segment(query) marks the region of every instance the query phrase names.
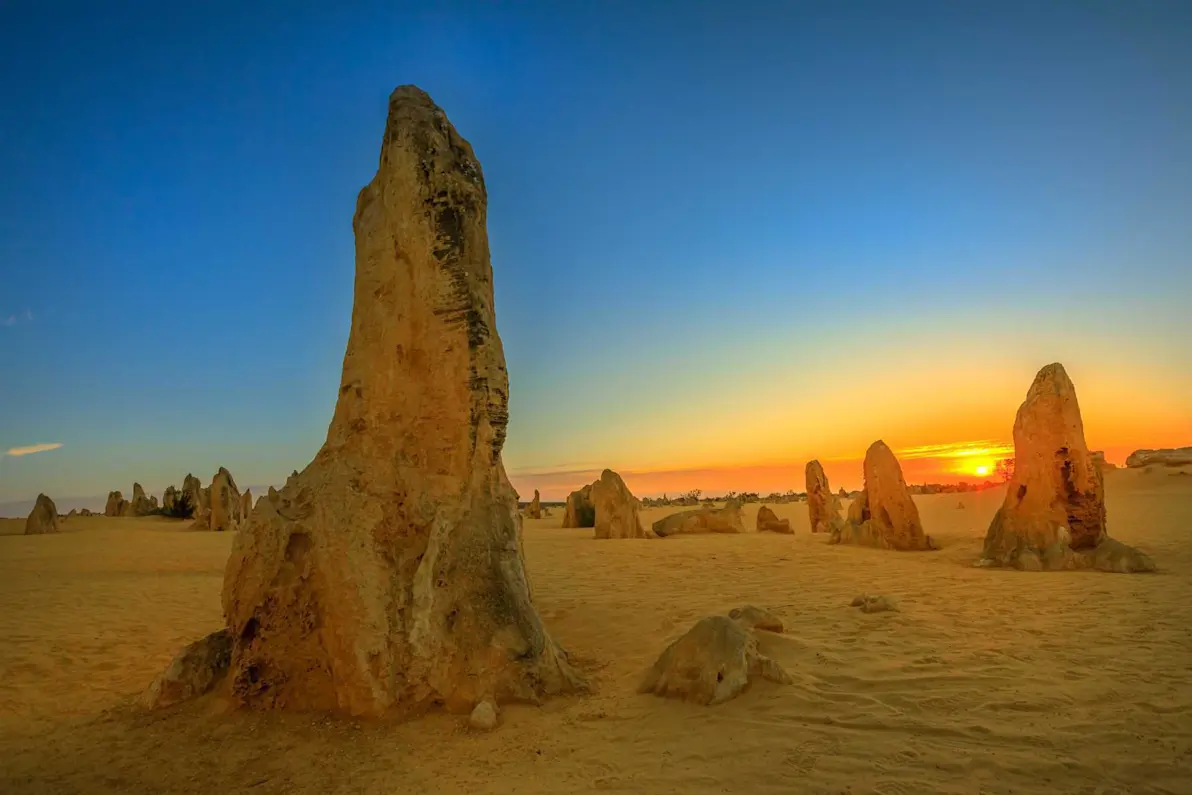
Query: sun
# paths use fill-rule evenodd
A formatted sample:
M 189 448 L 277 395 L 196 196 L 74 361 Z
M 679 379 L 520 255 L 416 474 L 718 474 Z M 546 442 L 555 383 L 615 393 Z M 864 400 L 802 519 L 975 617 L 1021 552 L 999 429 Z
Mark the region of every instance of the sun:
M 990 467 L 986 465 L 980 465 L 975 468 L 975 473 L 979 476 L 987 476 L 990 472 Z

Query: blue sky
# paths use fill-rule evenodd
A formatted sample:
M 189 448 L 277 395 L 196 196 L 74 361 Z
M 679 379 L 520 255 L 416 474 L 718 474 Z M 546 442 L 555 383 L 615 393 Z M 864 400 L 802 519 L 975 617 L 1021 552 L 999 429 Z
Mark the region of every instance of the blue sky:
M 511 428 L 505 459 L 516 483 L 536 472 L 607 466 L 646 471 L 861 454 L 878 435 L 906 446 L 1008 437 L 1014 410 L 1038 366 L 1060 359 L 1081 388 L 1088 433 L 1108 446 L 1191 443 L 1192 331 L 1192 4 L 1184 2 L 847 2 L 843 3 L 346 3 L 5 3 L 0 18 L 0 450 L 61 442 L 55 451 L 0 458 L 0 500 L 101 493 L 139 480 L 152 490 L 227 465 L 242 483 L 279 482 L 320 446 L 334 402 L 351 309 L 354 197 L 375 171 L 389 91 L 406 82 L 425 88 L 474 146 L 486 173 L 498 319 L 512 378 Z

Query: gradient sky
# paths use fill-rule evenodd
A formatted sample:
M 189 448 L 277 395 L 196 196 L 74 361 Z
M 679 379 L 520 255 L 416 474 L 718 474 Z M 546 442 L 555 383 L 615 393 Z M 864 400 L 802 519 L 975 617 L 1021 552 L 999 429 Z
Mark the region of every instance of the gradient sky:
M 513 383 L 506 465 L 523 496 L 537 484 L 556 499 L 606 466 L 620 470 L 639 495 L 690 488 L 803 489 L 802 461 L 821 457 L 835 485 L 860 486 L 859 456 L 878 437 L 895 449 L 1008 440 L 1015 410 L 1038 367 L 1061 360 L 1078 387 L 1089 443 L 1119 461 L 1133 448 L 1192 444 L 1192 2 L 741 2 L 459 3 L 119 3 L 5 2 L 0 19 L 0 451 L 60 443 L 57 449 L 0 457 L 0 500 L 105 493 L 140 480 L 151 492 L 227 465 L 240 483 L 279 483 L 321 445 L 335 400 L 352 305 L 354 196 L 375 171 L 389 91 L 408 82 L 428 90 L 474 147 L 486 172 L 498 322 Z M 960 479 L 969 461 L 936 456 L 903 459 L 912 481 Z

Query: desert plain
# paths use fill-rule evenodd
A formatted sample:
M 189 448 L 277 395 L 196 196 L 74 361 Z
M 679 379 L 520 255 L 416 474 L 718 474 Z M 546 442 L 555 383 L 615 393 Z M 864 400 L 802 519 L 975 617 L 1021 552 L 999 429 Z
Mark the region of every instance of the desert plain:
M 825 534 L 810 534 L 806 502 L 770 506 L 793 526 L 793 536 L 753 532 L 758 503 L 744 506 L 746 533 L 691 535 L 645 540 L 597 541 L 590 529 L 562 529 L 561 513 L 524 522 L 525 559 L 536 607 L 548 631 L 592 685 L 591 693 L 551 697 L 541 706 L 504 705 L 498 731 L 469 732 L 466 717 L 435 710 L 410 721 L 230 709 L 216 694 L 153 713 L 138 707 L 137 698 L 184 645 L 223 626 L 219 591 L 235 533 L 188 532 L 189 522 L 156 517 L 71 517 L 55 535 L 25 536 L 23 519 L 0 519 L 0 793 L 221 793 L 225 792 L 490 793 L 622 792 L 645 793 L 1086 793 L 1090 795 L 1183 795 L 1192 787 L 1192 469 L 1156 467 L 1105 472 L 1108 529 L 1113 537 L 1144 550 L 1159 564 L 1156 574 L 1123 576 L 1087 571 L 1040 573 L 973 568 L 1005 489 L 914 496 L 926 530 L 942 549 L 917 554 L 830 544 Z M 757 633 L 762 652 L 779 662 L 795 680 L 788 686 L 757 680 L 739 698 L 710 707 L 637 693 L 637 685 L 662 648 L 700 618 L 746 604 L 767 608 L 783 619 L 785 634 Z M 866 614 L 849 605 L 859 593 L 887 595 L 898 611 Z M 680 507 L 643 509 L 645 526 Z

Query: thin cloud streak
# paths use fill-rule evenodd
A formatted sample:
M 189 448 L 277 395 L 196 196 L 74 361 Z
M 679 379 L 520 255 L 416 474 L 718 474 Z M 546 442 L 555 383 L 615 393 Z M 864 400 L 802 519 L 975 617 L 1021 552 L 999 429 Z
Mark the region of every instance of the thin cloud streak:
M 1013 445 L 999 440 L 980 440 L 947 444 L 931 445 L 908 448 L 896 452 L 897 456 L 904 459 L 927 458 L 960 458 L 976 456 L 988 456 L 1011 455 L 1014 451 Z
M 55 450 L 63 447 L 64 443 L 45 443 L 11 448 L 4 453 L 8 456 L 17 457 Z

